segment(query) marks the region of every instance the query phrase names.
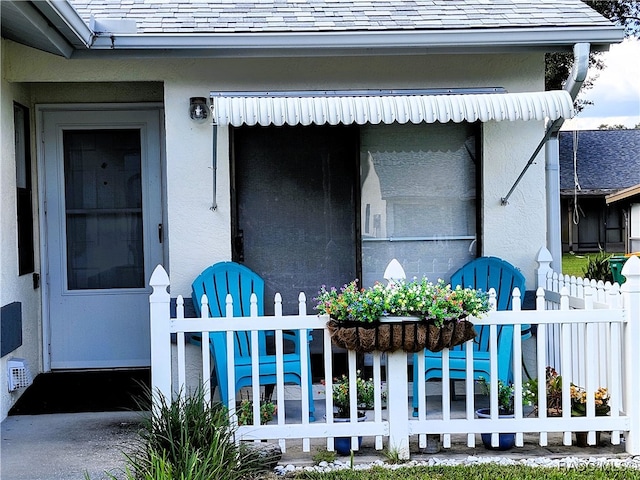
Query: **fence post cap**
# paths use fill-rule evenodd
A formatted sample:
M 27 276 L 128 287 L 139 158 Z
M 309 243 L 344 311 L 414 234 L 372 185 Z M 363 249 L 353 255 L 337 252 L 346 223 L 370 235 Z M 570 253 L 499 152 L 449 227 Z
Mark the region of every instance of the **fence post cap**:
M 633 255 L 624 263 L 621 273 L 625 276 L 629 274 L 633 274 L 637 275 L 640 274 L 640 260 L 637 256 Z
M 169 278 L 167 273 L 163 266 L 159 264 L 154 270 L 150 278 L 150 282 L 149 283 L 151 287 L 161 286 L 165 286 L 169 285 Z
M 383 273 L 383 278 L 389 282 L 396 280 L 402 280 L 406 279 L 406 274 L 403 268 L 398 260 L 394 258 L 389 263 L 385 270 L 384 275 Z
M 626 278 L 626 282 L 621 286 L 621 290 L 629 292 L 630 291 L 638 292 L 640 287 L 640 259 L 634 255 L 629 258 L 624 264 L 621 270 L 621 274 Z
M 553 258 L 550 252 L 546 247 L 542 246 L 539 250 L 536 259 L 538 263 L 543 262 L 552 262 Z

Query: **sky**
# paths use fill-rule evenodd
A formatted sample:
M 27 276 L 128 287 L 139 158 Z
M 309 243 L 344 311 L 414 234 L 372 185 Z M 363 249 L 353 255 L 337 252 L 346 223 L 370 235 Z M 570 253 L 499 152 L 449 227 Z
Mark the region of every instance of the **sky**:
M 631 128 L 640 123 L 640 38 L 627 38 L 622 43 L 611 45 L 609 52 L 604 53 L 603 58 L 607 68 L 600 71 L 592 89 L 580 91 L 579 98 L 594 101 L 593 105 L 587 106 L 577 115 L 563 124 L 562 130 L 579 130 L 596 129 L 602 124 L 614 125 L 621 124 Z M 594 73 L 590 69 L 589 76 Z

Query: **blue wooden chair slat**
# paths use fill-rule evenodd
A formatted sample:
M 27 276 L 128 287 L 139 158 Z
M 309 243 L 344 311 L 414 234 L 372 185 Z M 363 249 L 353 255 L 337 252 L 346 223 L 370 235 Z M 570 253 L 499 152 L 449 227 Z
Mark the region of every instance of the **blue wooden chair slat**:
M 514 288 L 518 287 L 523 296 L 525 291 L 525 279 L 521 272 L 508 262 L 496 257 L 480 257 L 463 266 L 451 276 L 451 285 L 479 289 L 488 292 L 491 287 L 496 290 L 497 310 L 508 310 L 512 308 L 512 293 Z M 498 378 L 506 382 L 512 381 L 513 326 L 498 327 Z M 489 326 L 475 326 L 478 335 L 474 342 L 474 358 L 473 375 L 476 380 L 482 377 L 490 381 L 489 341 Z M 466 376 L 466 359 L 465 346 L 461 345 L 450 349 L 449 355 L 450 361 L 450 379 L 455 380 L 464 380 Z M 442 353 L 426 351 L 424 356 L 425 366 L 425 380 L 442 378 Z M 417 416 L 418 398 L 417 362 L 419 361 L 419 354 L 414 354 L 414 367 L 413 398 L 414 416 Z M 528 331 L 527 326 L 523 326 L 523 332 Z M 452 388 L 452 399 L 455 393 Z M 529 334 L 523 334 L 523 338 Z
M 232 295 L 234 316 L 250 316 L 250 297 L 254 292 L 257 297 L 258 316 L 264 315 L 264 282 L 260 276 L 245 266 L 232 262 L 219 262 L 205 269 L 192 283 L 192 298 L 196 312 L 200 317 L 202 295 L 206 293 L 209 304 L 209 310 L 212 317 L 226 317 L 226 299 L 228 293 Z M 210 353 L 214 359 L 214 374 L 212 379 L 219 390 L 221 401 L 228 404 L 228 384 L 226 342 L 226 334 L 222 332 L 210 332 Z M 252 384 L 251 363 L 251 345 L 250 332 L 236 330 L 234 343 L 236 391 Z M 283 355 L 284 373 L 284 383 L 301 384 L 300 338 L 298 333 L 284 333 L 284 338 L 293 344 L 293 351 L 288 351 Z M 258 336 L 259 340 L 259 376 L 261 385 L 276 385 L 276 355 L 267 353 L 267 337 L 274 332 L 260 331 Z M 310 413 L 310 421 L 314 421 L 314 408 L 312 392 L 310 362 L 308 357 L 308 382 Z

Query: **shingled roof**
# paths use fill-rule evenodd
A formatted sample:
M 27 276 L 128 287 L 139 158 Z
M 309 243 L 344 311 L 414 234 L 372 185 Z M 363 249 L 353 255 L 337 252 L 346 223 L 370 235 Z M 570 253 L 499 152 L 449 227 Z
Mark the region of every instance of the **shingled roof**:
M 588 43 L 592 51 L 608 50 L 610 44 L 623 41 L 623 30 L 579 0 L 228 0 L 210 1 L 144 0 L 72 0 L 44 1 L 2 0 L 1 18 L 2 36 L 16 42 L 69 58 L 183 56 L 228 57 L 378 55 L 450 53 L 468 54 L 572 51 L 576 44 Z
M 629 130 L 597 130 L 577 131 L 577 167 L 578 181 L 582 190 L 577 194 L 588 195 L 602 195 L 614 192 L 640 183 L 640 128 Z M 560 173 L 561 194 L 573 194 L 574 188 L 574 170 L 573 163 L 574 131 L 561 131 L 559 139 Z
M 192 33 L 293 32 L 412 30 L 483 29 L 490 28 L 611 26 L 610 22 L 579 0 L 491 0 L 359 0 L 224 0 L 212 2 L 196 0 L 188 1 L 145 0 L 70 0 L 71 5 L 88 24 L 92 15 L 97 19 L 122 19 L 136 21 L 136 33 Z

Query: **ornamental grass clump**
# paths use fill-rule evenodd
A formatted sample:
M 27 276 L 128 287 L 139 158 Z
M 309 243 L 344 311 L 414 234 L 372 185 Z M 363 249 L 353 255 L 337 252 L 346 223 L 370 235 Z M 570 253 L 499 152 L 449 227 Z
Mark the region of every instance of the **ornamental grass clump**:
M 457 320 L 470 316 L 478 317 L 489 310 L 488 294 L 479 290 L 457 286 L 453 288 L 442 280 L 435 283 L 429 282 L 425 277 L 420 280 L 406 281 L 396 281 L 386 285 L 377 283 L 368 288 L 358 288 L 358 281 L 355 280 L 345 285 L 339 290 L 334 287 L 329 288 L 322 286 L 316 299 L 316 310 L 321 314 L 325 314 L 338 322 L 356 322 L 373 323 L 386 316 L 415 316 L 432 323 L 437 327 L 441 327 L 447 321 Z
M 247 444 L 236 442 L 235 429 L 230 423 L 227 408 L 219 403 L 212 403 L 205 399 L 204 390 L 200 388 L 188 395 L 180 395 L 171 400 L 166 399 L 158 390 L 152 397 L 150 389 L 145 388 L 146 398 L 138 402 L 142 411 L 151 410 L 151 415 L 144 418 L 138 440 L 130 453 L 125 454 L 126 464 L 124 477 L 128 480 L 153 479 L 160 480 L 178 479 L 185 480 L 246 480 L 258 478 L 272 459 L 260 456 L 255 450 L 247 448 Z M 109 474 L 108 479 L 115 480 L 122 477 Z M 151 397 L 153 405 L 148 404 Z

